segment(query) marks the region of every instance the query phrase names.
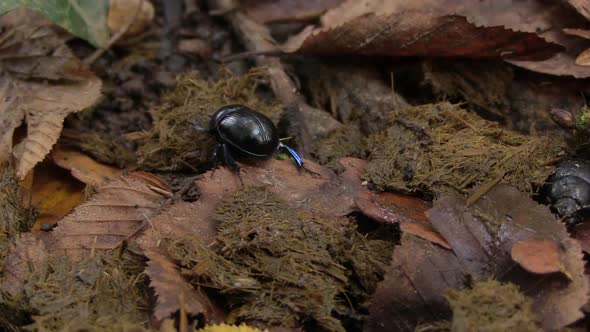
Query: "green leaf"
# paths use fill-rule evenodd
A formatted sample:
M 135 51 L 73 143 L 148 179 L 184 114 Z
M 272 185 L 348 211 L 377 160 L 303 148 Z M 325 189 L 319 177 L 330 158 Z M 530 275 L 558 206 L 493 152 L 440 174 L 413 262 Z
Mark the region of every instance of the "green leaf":
M 43 16 L 64 28 L 73 34 L 89 42 L 98 47 L 106 47 L 109 39 L 109 32 L 107 24 L 107 18 L 109 6 L 108 0 L 0 0 L 0 15 L 21 6 L 33 10 L 40 12 Z

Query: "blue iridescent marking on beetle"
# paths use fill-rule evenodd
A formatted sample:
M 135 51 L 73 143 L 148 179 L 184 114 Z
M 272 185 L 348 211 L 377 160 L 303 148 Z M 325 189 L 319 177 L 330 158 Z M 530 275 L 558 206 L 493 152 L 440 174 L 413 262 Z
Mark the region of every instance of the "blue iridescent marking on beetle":
M 303 162 L 301 157 L 298 155 L 296 151 L 281 142 L 280 144 L 279 142 L 279 147 L 285 148 L 293 158 L 295 160 L 299 167 L 302 167 Z

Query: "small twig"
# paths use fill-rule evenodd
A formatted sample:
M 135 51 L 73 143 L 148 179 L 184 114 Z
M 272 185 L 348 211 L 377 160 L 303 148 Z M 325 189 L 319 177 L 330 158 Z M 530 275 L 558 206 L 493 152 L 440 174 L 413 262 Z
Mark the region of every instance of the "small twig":
M 106 47 L 98 49 L 89 56 L 83 60 L 83 64 L 90 65 L 93 63 L 117 42 L 129 29 L 138 16 L 140 11 L 144 4 L 144 0 L 141 0 L 139 3 L 132 16 L 130 16 L 123 26 L 113 35 L 107 44 Z
M 284 66 L 279 58 L 262 56 L 256 56 L 256 64 L 261 67 L 265 67 L 268 69 L 271 88 L 276 96 L 284 105 L 306 121 L 300 121 L 298 130 L 300 154 L 307 157 L 312 150 L 312 142 L 311 137 L 318 136 L 342 125 L 326 113 L 312 107 L 305 102 L 304 98 L 300 95 L 296 85 L 288 75 Z M 225 13 L 225 18 L 229 21 L 249 52 L 260 54 L 282 53 L 267 28 L 236 9 L 236 2 L 231 0 L 210 0 L 210 8 L 214 8 L 218 13 Z M 325 126 L 316 125 L 321 122 Z
M 272 51 L 249 51 L 233 54 L 227 56 L 214 58 L 215 61 L 222 63 L 227 63 L 240 60 L 247 59 L 258 56 L 279 56 L 286 55 L 286 53 L 282 51 L 278 50 Z
M 486 194 L 501 181 L 504 176 L 504 174 L 502 174 L 502 175 L 485 184 L 482 186 L 475 192 L 470 196 L 468 198 L 465 204 L 466 209 L 475 203 L 482 197 Z

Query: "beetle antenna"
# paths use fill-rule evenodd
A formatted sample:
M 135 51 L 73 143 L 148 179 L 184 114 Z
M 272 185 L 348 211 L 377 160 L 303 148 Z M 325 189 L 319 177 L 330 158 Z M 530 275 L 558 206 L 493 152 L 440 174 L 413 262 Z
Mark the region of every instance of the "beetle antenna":
M 299 167 L 302 167 L 303 163 L 302 158 L 298 155 L 296 151 L 281 142 L 279 144 L 280 149 L 281 147 L 284 148 L 285 148 L 293 158 L 295 160 Z

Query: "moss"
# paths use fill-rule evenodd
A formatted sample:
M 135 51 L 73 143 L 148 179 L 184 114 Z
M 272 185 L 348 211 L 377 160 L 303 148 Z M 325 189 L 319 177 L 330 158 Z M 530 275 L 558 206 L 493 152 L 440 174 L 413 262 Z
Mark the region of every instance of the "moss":
M 169 94 L 163 97 L 163 104 L 155 107 L 150 111 L 153 118 L 153 126 L 152 130 L 141 135 L 143 142 L 138 151 L 139 163 L 143 168 L 162 171 L 195 170 L 207 162 L 213 148 L 214 140 L 208 133 L 194 128 L 208 128 L 210 116 L 223 106 L 230 104 L 243 104 L 268 116 L 276 123 L 282 110 L 277 104 L 267 104 L 258 98 L 256 91 L 267 74 L 263 69 L 253 69 L 244 76 L 233 76 L 228 74 L 223 78 L 215 82 L 211 82 L 199 79 L 195 73 L 178 76 L 176 89 Z
M 14 170 L 10 165 L 2 165 L 0 169 L 0 269 L 4 266 L 10 245 L 18 234 L 28 231 L 33 225 L 36 215 L 36 210 L 29 208 L 24 208 L 21 204 L 23 200 L 23 194 Z M 19 331 L 18 326 L 28 321 L 26 304 L 17 300 L 13 300 L 4 294 L 0 294 L 0 329 L 4 331 Z
M 562 141 L 536 136 L 526 136 L 503 129 L 496 123 L 485 120 L 454 105 L 447 103 L 440 103 L 412 107 L 392 115 L 395 123 L 383 132 L 373 135 L 369 138 L 370 160 L 367 172 L 367 178 L 381 188 L 406 191 L 443 192 L 454 192 L 466 194 L 469 188 L 479 184 L 487 184 L 499 178 L 525 192 L 533 192 L 542 184 L 555 167 L 546 164 L 561 155 L 564 150 Z
M 444 321 L 429 322 L 431 323 L 424 323 L 417 326 L 414 330 L 414 332 L 447 332 L 451 331 L 451 323 L 452 322 L 443 320 Z
M 445 296 L 453 311 L 453 317 L 451 327 L 452 331 L 522 331 L 539 331 L 536 320 L 531 308 L 531 301 L 521 293 L 516 285 L 508 283 L 504 284 L 494 280 L 490 280 L 482 282 L 476 282 L 472 289 L 462 290 L 447 290 Z
M 320 164 L 326 165 L 331 168 L 337 171 L 343 171 L 343 166 L 337 161 L 343 157 L 350 157 L 365 158 L 367 149 L 365 136 L 364 138 L 357 126 L 349 124 L 351 125 L 345 125 L 333 131 L 327 136 L 318 141 L 314 154 Z
M 574 121 L 574 125 L 575 133 L 573 141 L 574 149 L 577 153 L 581 155 L 585 158 L 590 158 L 590 108 L 584 106 L 581 111 L 581 113 L 577 115 Z
M 78 262 L 73 262 L 64 256 L 51 256 L 49 260 L 49 269 L 45 272 L 35 272 L 25 285 L 25 298 L 33 315 L 33 323 L 25 328 L 37 331 L 127 331 L 132 329 L 136 331 L 146 330 L 149 322 L 149 306 L 146 279 L 142 272 L 144 267 L 137 257 L 128 254 L 110 253 L 89 257 Z
M 361 303 L 374 291 L 376 284 L 382 277 L 392 252 L 393 243 L 379 240 L 368 240 L 354 230 L 354 224 L 347 218 L 325 218 L 292 208 L 274 195 L 261 189 L 255 189 L 240 193 L 219 205 L 217 209 L 219 224 L 218 243 L 212 248 L 194 239 L 168 240 L 164 242 L 170 256 L 179 261 L 181 266 L 193 273 L 192 284 L 216 289 L 224 294 L 231 308 L 230 321 L 241 319 L 260 321 L 288 327 L 295 327 L 305 323 L 316 324 L 326 331 L 344 331 L 341 322 L 334 317 L 335 313 L 346 315 L 354 311 L 349 302 Z
M 4 265 L 7 253 L 11 240 L 15 239 L 16 235 L 29 230 L 33 225 L 36 215 L 35 209 L 25 208 L 21 205 L 23 198 L 23 194 L 14 170 L 11 166 L 4 166 L 0 168 L 0 267 Z
M 236 325 L 218 324 L 220 325 L 210 325 L 196 331 L 197 332 L 263 332 L 262 330 L 252 327 L 243 324 L 238 326 Z M 268 330 L 263 331 L 268 332 Z
M 132 149 L 126 147 L 123 140 L 118 138 L 95 132 L 85 132 L 69 129 L 62 130 L 62 135 L 60 139 L 60 143 L 69 146 L 74 147 L 90 155 L 98 161 L 106 164 L 115 165 L 120 168 L 123 168 L 134 164 L 137 158 Z

